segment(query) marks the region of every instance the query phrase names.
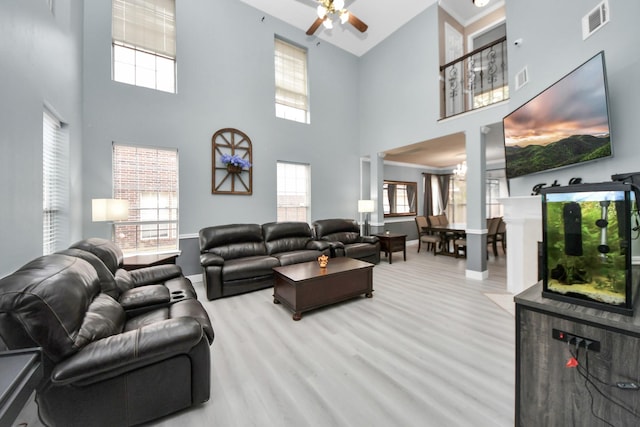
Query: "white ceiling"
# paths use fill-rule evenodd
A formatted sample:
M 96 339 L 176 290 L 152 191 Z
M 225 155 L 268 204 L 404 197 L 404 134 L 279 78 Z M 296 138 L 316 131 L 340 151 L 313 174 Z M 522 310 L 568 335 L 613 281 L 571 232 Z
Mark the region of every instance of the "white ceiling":
M 471 0 L 403 0 L 395 2 L 387 0 L 345 0 L 345 7 L 370 27 L 365 33 L 361 33 L 349 24 L 344 25 L 336 24 L 332 30 L 328 30 L 321 26 L 313 36 L 306 36 L 310 39 L 320 39 L 335 45 L 357 56 L 361 56 L 382 41 L 417 15 L 437 2 L 463 25 L 492 9 L 491 5 L 482 9 L 475 7 Z M 317 17 L 316 13 L 317 1 L 313 0 L 239 0 L 306 32 Z M 497 3 L 503 3 L 503 0 L 492 0 Z
M 361 33 L 349 24 L 343 25 L 336 23 L 331 31 L 321 26 L 313 36 L 304 36 L 311 40 L 323 40 L 360 57 L 424 10 L 437 3 L 461 24 L 465 26 L 504 5 L 505 0 L 491 0 L 490 4 L 483 8 L 477 8 L 471 0 L 404 0 L 393 2 L 386 0 L 345 0 L 345 7 L 352 13 L 368 25 L 368 31 Z M 391 161 L 414 164 L 436 168 L 450 168 L 466 159 L 464 134 L 457 133 L 452 135 L 421 142 L 390 150 L 385 153 L 385 161 Z M 303 34 L 317 18 L 316 9 L 318 2 L 314 0 L 239 0 L 263 12 L 300 29 Z M 487 165 L 504 162 L 504 151 L 501 124 L 490 132 L 487 142 Z

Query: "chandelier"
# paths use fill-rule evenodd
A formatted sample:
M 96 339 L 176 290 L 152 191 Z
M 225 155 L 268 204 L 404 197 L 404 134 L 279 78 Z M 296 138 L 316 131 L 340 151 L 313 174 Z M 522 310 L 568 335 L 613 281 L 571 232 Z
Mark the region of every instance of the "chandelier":
M 321 0 L 317 8 L 317 14 L 320 19 L 324 19 L 323 24 L 325 28 L 329 29 L 333 28 L 332 18 L 336 13 L 339 17 L 341 23 L 344 24 L 349 20 L 349 13 L 344 7 L 344 0 Z
M 455 175 L 459 177 L 463 177 L 466 175 L 467 169 L 467 163 L 468 162 L 464 161 L 461 163 L 457 164 L 457 165 L 453 172 L 454 174 Z

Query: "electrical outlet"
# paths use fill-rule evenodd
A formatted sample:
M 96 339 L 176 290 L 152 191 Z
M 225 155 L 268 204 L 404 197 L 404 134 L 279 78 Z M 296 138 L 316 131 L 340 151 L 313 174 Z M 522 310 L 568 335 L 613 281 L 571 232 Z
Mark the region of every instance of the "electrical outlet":
M 552 329 L 552 336 L 554 339 L 562 341 L 571 344 L 575 345 L 578 340 L 579 342 L 578 347 L 587 348 L 588 343 L 588 350 L 594 352 L 600 352 L 600 342 L 592 339 L 583 337 L 575 334 L 563 331 L 556 329 Z

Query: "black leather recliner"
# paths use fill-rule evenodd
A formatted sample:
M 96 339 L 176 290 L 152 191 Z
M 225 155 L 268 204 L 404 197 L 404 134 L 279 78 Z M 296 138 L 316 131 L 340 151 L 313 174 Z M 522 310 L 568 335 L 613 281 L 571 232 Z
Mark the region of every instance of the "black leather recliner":
M 166 265 L 151 266 L 129 271 L 122 268 L 123 262 L 123 252 L 113 241 L 95 237 L 79 241 L 71 245 L 69 249 L 59 252 L 65 254 L 82 258 L 92 264 L 99 275 L 102 291 L 116 299 L 130 315 L 169 305 L 185 299 L 197 299 L 197 294 L 189 279 L 183 276 L 180 266 L 172 264 Z M 97 257 L 100 262 L 96 261 Z
M 332 256 L 337 257 L 344 256 L 376 264 L 380 263 L 380 243 L 378 238 L 374 236 L 360 236 L 360 228 L 357 221 L 349 219 L 325 219 L 315 221 L 313 224 L 316 238 L 320 240 L 324 240 L 331 243 Z
M 143 423 L 208 400 L 210 391 L 210 345 L 213 340 L 213 330 L 203 306 L 195 299 L 184 300 L 134 316 L 129 315 L 115 299 L 101 290 L 100 279 L 93 265 L 80 257 L 61 254 L 53 254 L 35 259 L 0 281 L 0 340 L 9 350 L 34 347 L 42 348 L 45 381 L 37 387 L 36 400 L 41 421 L 50 426 L 125 426 Z

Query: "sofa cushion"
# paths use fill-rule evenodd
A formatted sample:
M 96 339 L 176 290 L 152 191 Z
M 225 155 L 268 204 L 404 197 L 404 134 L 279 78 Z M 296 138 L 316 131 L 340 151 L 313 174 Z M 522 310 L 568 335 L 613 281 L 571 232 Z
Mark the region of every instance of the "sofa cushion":
M 276 257 L 266 256 L 255 256 L 229 260 L 225 262 L 225 264 L 222 270 L 222 277 L 225 282 L 269 275 L 273 274 L 272 268 L 281 265 Z
M 91 303 L 78 333 L 75 339 L 75 344 L 78 348 L 82 348 L 92 342 L 121 332 L 125 322 L 125 313 L 123 307 L 112 298 L 105 294 L 99 294 Z
M 199 244 L 201 253 L 210 252 L 220 256 L 226 260 L 261 255 L 266 255 L 266 250 L 263 239 L 261 226 L 257 224 L 231 224 L 229 225 L 216 226 L 204 228 L 199 231 Z
M 116 271 L 123 263 L 123 253 L 119 246 L 109 239 L 95 238 L 90 238 L 79 241 L 71 245 L 70 248 L 80 249 L 92 253 L 102 260 L 102 261 L 114 275 Z
M 88 251 L 77 248 L 72 248 L 57 252 L 59 254 L 68 255 L 84 259 L 92 265 L 98 275 L 101 291 L 116 299 L 117 299 L 121 292 L 125 290 L 118 287 L 118 285 L 113 274 L 101 259 L 93 253 Z
M 353 243 L 355 244 L 344 245 L 344 254 L 346 257 L 358 259 L 365 258 L 372 255 L 379 253 L 378 247 L 369 243 Z
M 149 311 L 139 314 L 132 318 L 127 321 L 124 326 L 123 331 L 129 331 L 138 329 L 144 326 L 159 322 L 165 320 L 169 318 L 169 307 L 164 307 Z
M 360 235 L 360 231 L 358 223 L 354 220 L 348 219 L 328 219 L 324 220 L 318 220 L 313 223 L 317 239 L 335 241 L 339 241 L 345 243 L 344 244 L 357 242 Z
M 266 249 L 268 254 L 271 255 L 283 252 L 288 252 L 307 249 L 307 244 L 313 240 L 312 230 L 306 222 L 274 222 L 267 223 L 262 226 Z
M 88 262 L 76 257 L 59 254 L 53 254 L 34 259 L 12 274 L 0 280 L 0 335 L 9 348 L 41 347 L 43 351 L 52 361 L 56 362 L 78 351 L 76 339 L 89 307 L 100 292 L 100 285 L 96 271 Z

